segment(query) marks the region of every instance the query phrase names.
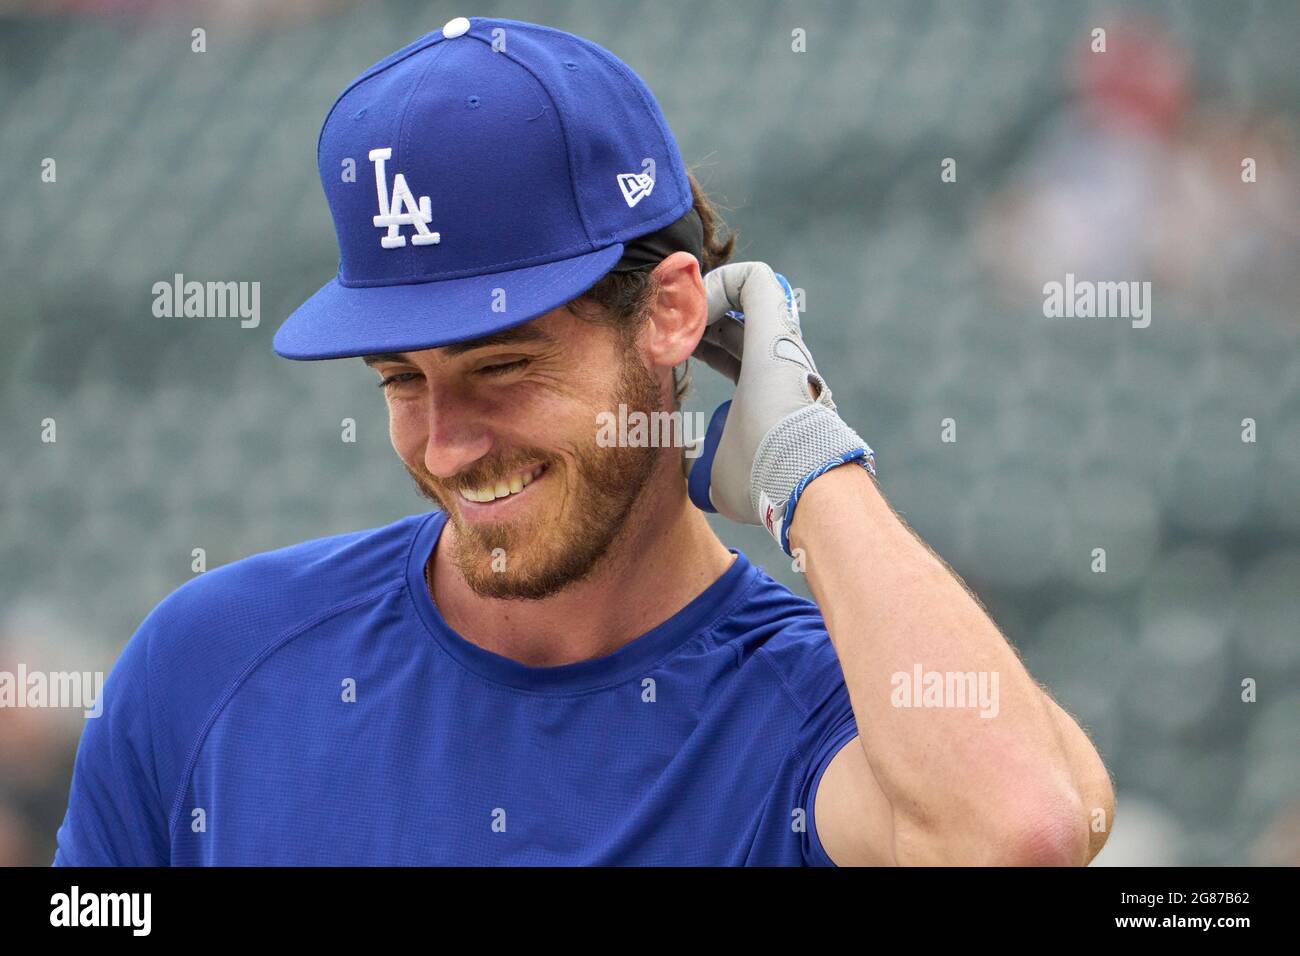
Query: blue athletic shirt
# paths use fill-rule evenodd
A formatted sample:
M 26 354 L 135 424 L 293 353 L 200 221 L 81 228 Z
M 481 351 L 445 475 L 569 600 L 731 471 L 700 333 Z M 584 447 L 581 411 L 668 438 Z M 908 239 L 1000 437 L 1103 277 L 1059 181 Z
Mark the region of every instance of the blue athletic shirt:
M 841 670 L 818 607 L 776 582 L 739 552 L 725 573 L 674 616 L 608 656 L 555 667 L 529 667 L 473 645 L 446 625 L 424 585 L 424 567 L 446 519 L 435 510 L 373 529 L 328 537 L 249 557 L 199 575 L 172 592 L 142 622 L 105 682 L 103 715 L 85 722 L 54 864 L 66 865 L 833 865 L 816 835 L 813 809 L 819 778 L 835 753 L 858 732 Z

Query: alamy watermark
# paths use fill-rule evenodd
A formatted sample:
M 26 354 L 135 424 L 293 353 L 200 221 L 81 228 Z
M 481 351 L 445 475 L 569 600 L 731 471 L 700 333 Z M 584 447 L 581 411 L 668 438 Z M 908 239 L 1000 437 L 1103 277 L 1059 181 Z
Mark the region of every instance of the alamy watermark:
M 98 718 L 102 713 L 101 693 L 104 681 L 104 672 L 59 672 L 28 671 L 25 664 L 19 663 L 17 673 L 0 670 L 0 708 L 82 708 L 86 718 Z
M 260 324 L 260 282 L 256 281 L 186 281 L 183 274 L 176 273 L 172 282 L 161 281 L 154 283 L 151 290 L 154 296 L 152 311 L 154 316 L 160 318 L 220 318 L 239 317 L 242 328 L 257 328 Z
M 989 718 L 996 717 L 999 711 L 998 690 L 1000 677 L 996 671 L 961 672 L 924 670 L 918 662 L 911 673 L 900 671 L 891 675 L 891 705 L 901 708 L 943 708 L 947 709 L 980 708 L 980 717 Z
M 1065 282 L 1050 281 L 1043 286 L 1043 316 L 1050 318 L 1129 318 L 1133 328 L 1147 328 L 1151 322 L 1151 281 L 1106 281 L 1076 280 L 1074 273 L 1066 273 Z
M 57 893 L 50 897 L 51 910 L 49 920 L 52 927 L 119 927 L 131 929 L 134 936 L 148 936 L 151 931 L 151 892 L 99 892 L 81 892 L 79 885 L 72 885 L 68 892 Z
M 649 413 L 637 410 L 628 410 L 626 404 L 620 403 L 617 413 L 605 410 L 596 415 L 597 434 L 595 439 L 600 447 L 680 447 L 685 449 L 685 458 L 695 458 L 701 454 L 707 426 L 703 412 L 658 411 Z

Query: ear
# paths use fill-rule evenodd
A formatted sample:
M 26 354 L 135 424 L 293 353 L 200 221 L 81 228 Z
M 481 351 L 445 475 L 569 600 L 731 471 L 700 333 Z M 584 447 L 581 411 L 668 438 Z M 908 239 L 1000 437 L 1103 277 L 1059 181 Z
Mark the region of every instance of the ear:
M 698 260 L 689 252 L 677 251 L 665 258 L 652 271 L 656 287 L 645 336 L 642 341 L 646 358 L 657 366 L 671 368 L 687 360 L 693 353 L 703 334 L 707 320 L 707 297 L 700 272 Z

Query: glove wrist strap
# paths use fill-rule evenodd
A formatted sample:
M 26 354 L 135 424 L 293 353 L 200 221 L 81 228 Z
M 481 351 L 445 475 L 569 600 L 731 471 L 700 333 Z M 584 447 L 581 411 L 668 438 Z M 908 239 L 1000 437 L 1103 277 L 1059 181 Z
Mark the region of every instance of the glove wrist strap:
M 830 408 L 814 403 L 793 413 L 774 426 L 760 443 L 751 472 L 751 500 L 759 520 L 786 554 L 790 554 L 788 532 L 798 500 L 809 483 L 830 469 L 849 462 L 858 461 L 874 476 L 874 453 L 868 444 Z

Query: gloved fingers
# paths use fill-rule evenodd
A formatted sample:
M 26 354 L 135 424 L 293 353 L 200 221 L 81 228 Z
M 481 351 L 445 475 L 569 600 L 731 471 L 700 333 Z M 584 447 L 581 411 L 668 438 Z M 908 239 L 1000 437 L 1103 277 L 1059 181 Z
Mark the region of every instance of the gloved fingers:
M 731 312 L 741 311 L 737 281 L 739 277 L 738 270 L 749 263 L 729 263 L 715 268 L 704 276 L 704 283 L 707 297 L 708 311 L 707 321 L 710 326 L 720 322 Z
M 744 342 L 744 329 L 743 320 L 725 318 L 721 321 L 705 327 L 701 340 L 715 346 L 719 346 L 738 360 L 743 360 Z
M 734 382 L 738 382 L 741 368 L 741 360 L 723 347 L 703 339 L 697 345 L 693 356 Z
M 787 283 L 764 262 L 743 262 L 723 265 L 705 275 L 705 285 L 708 302 L 708 321 L 710 325 L 720 323 L 727 313 L 738 311 L 743 313 L 746 337 L 766 342 L 780 334 L 799 334 L 799 322 L 792 291 Z

